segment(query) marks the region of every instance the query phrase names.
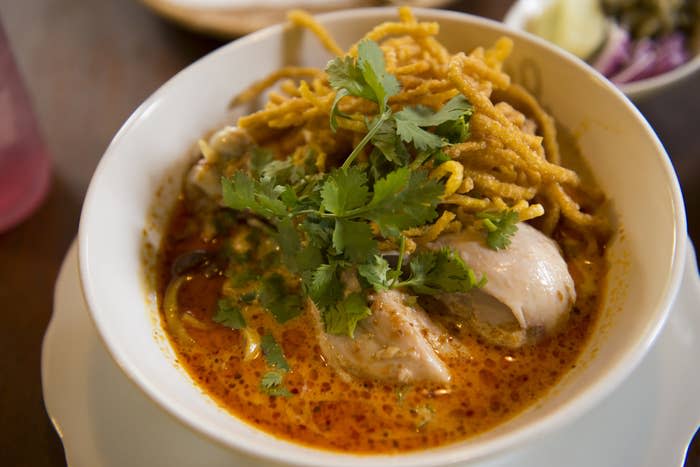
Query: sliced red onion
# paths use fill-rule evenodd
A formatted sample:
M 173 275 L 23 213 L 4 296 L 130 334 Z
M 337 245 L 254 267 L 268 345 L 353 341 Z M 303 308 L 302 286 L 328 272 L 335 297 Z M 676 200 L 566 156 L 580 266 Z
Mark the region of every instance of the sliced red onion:
M 631 43 L 628 31 L 621 27 L 616 22 L 610 22 L 608 33 L 605 44 L 592 63 L 592 66 L 605 76 L 609 77 L 615 73 L 621 68 L 623 64 L 629 60 L 630 56 Z
M 633 50 L 631 58 L 624 68 L 609 79 L 616 84 L 622 84 L 641 79 L 652 75 L 655 67 L 656 59 L 656 46 L 652 40 L 648 38 L 644 38 L 636 43 Z
M 686 38 L 681 32 L 676 32 L 661 39 L 658 43 L 657 56 L 652 76 L 658 75 L 669 71 L 676 68 L 689 60 L 690 56 L 686 48 L 685 43 Z

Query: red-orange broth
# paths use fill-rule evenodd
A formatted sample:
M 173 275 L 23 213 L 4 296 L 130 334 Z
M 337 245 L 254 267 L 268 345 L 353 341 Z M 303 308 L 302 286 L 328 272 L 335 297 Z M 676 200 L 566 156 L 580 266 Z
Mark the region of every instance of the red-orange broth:
M 284 380 L 292 397 L 273 397 L 260 392 L 260 379 L 268 369 L 263 358 L 244 362 L 241 331 L 229 329 L 212 321 L 224 282 L 231 280 L 220 272 L 195 273 L 182 287 L 178 295 L 179 309 L 194 320 L 183 319 L 187 333 L 195 342 L 187 346 L 168 333 L 181 363 L 196 383 L 233 415 L 280 438 L 320 448 L 361 453 L 388 453 L 428 448 L 455 442 L 483 432 L 511 418 L 544 396 L 564 374 L 575 366 L 598 315 L 600 289 L 606 269 L 601 251 L 590 254 L 565 255 L 577 289 L 578 299 L 566 324 L 554 335 L 536 344 L 513 350 L 485 343 L 465 325 L 461 326 L 439 310 L 431 300 L 421 302 L 429 314 L 470 350 L 471 358 L 446 360 L 454 378 L 449 385 L 423 384 L 400 386 L 344 379 L 325 363 L 318 344 L 310 311 L 280 326 L 255 300 L 243 312 L 247 323 L 261 334 L 271 333 L 282 347 L 291 368 Z M 213 252 L 222 250 L 239 229 L 249 229 L 243 224 L 228 225 L 228 235 L 218 235 L 207 241 L 201 240 L 199 219 L 182 196 L 175 207 L 160 250 L 157 273 L 160 302 L 171 279 L 171 264 L 181 254 L 197 249 Z M 248 265 L 260 271 L 267 266 L 265 258 L 248 259 Z M 258 285 L 254 282 L 245 286 L 253 292 Z M 567 251 L 561 232 L 558 241 Z

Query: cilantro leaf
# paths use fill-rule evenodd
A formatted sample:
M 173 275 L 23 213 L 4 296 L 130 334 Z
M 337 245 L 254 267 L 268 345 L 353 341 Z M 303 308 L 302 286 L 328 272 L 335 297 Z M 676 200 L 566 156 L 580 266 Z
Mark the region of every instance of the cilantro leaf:
M 240 300 L 245 303 L 250 303 L 254 301 L 257 297 L 257 292 L 253 291 L 241 295 Z
M 238 272 L 230 271 L 227 274 L 229 277 L 231 285 L 235 287 L 241 287 L 249 283 L 254 280 L 256 280 L 258 276 L 252 270 L 248 269 L 243 270 Z
M 408 143 L 412 143 L 420 151 L 442 147 L 445 144 L 442 139 L 437 135 L 429 132 L 421 128 L 414 122 L 410 120 L 405 120 L 396 115 L 396 130 L 402 141 Z
M 320 249 L 325 249 L 330 245 L 333 231 L 334 229 L 334 221 L 330 219 L 324 219 L 313 216 L 308 216 L 301 222 L 301 227 L 306 234 L 310 245 L 312 245 Z
M 314 271 L 308 291 L 309 295 L 314 302 L 320 309 L 324 309 L 333 305 L 342 298 L 343 289 L 337 274 L 337 266 L 334 264 L 322 264 Z
M 353 262 L 357 263 L 365 261 L 367 257 L 376 253 L 378 248 L 376 240 L 374 240 L 370 225 L 366 222 L 351 221 L 344 219 L 337 219 L 333 235 L 333 245 L 335 249 Z
M 280 370 L 284 371 L 288 371 L 290 367 L 287 361 L 280 345 L 276 341 L 272 334 L 268 333 L 261 338 L 261 347 L 267 364 Z
M 393 75 L 387 73 L 383 53 L 375 41 L 365 40 L 358 45 L 358 57 L 356 61 L 353 57 L 338 57 L 332 60 L 327 64 L 326 69 L 330 85 L 337 91 L 330 111 L 330 126 L 333 131 L 337 131 L 337 116 L 347 116 L 338 110 L 338 104 L 343 97 L 350 95 L 363 98 L 378 103 L 381 114 L 385 113 L 388 98 L 398 92 L 400 88 L 399 83 Z
M 287 208 L 283 202 L 278 199 L 279 194 L 274 192 L 274 187 L 270 180 L 264 181 L 258 181 L 254 180 L 247 174 L 241 171 L 237 171 L 231 178 L 222 177 L 222 188 L 223 202 L 225 206 L 237 210 L 243 210 L 248 209 L 257 214 L 267 218 L 278 218 L 287 215 Z
M 355 62 L 352 57 L 337 58 L 328 63 L 326 68 L 330 84 L 337 92 L 331 109 L 330 120 L 330 125 L 334 132 L 337 128 L 336 116 L 342 115 L 338 108 L 339 100 L 348 95 L 362 97 L 378 104 L 379 109 L 378 116 L 372 123 L 368 123 L 368 131 L 360 142 L 353 150 L 343 163 L 342 168 L 348 168 L 356 157 L 371 140 L 380 128 L 391 116 L 391 110 L 387 105 L 388 99 L 399 92 L 400 88 L 398 80 L 386 71 L 384 56 L 382 51 L 376 42 L 369 40 L 363 40 L 358 46 L 358 56 Z
M 399 81 L 392 75 L 387 73 L 385 64 L 384 55 L 382 51 L 376 42 L 369 40 L 362 40 L 358 46 L 358 55 L 357 64 L 365 81 L 372 90 L 377 99 L 375 100 L 380 106 L 380 114 L 384 109 L 388 98 L 398 93 L 400 89 Z
M 321 264 L 323 260 L 320 249 L 311 244 L 307 244 L 297 253 L 294 266 L 296 272 L 311 271 L 315 269 Z
M 277 232 L 274 236 L 275 240 L 280 247 L 282 253 L 288 263 L 296 256 L 300 248 L 300 236 L 293 223 L 290 218 L 284 218 L 276 224 Z
M 262 170 L 262 176 L 271 180 L 277 185 L 285 184 L 289 183 L 293 184 L 298 182 L 305 174 L 305 168 L 301 165 L 295 164 L 291 158 L 283 160 L 274 160 L 269 162 Z
M 392 281 L 392 271 L 387 261 L 381 256 L 375 255 L 370 263 L 362 264 L 357 267 L 359 274 L 368 281 L 378 293 L 389 289 Z
M 328 76 L 329 83 L 335 90 L 345 90 L 346 94 L 371 100 L 376 102 L 376 95 L 373 89 L 367 83 L 360 68 L 356 65 L 354 57 L 346 56 L 344 57 L 337 57 L 328 62 L 325 70 Z
M 275 386 L 280 386 L 283 381 L 284 373 L 281 371 L 270 371 L 265 373 L 261 379 L 261 385 L 266 388 L 271 388 Z
M 337 216 L 343 216 L 346 212 L 359 207 L 365 204 L 369 196 L 369 192 L 367 186 L 367 176 L 364 171 L 356 167 L 352 167 L 345 169 L 343 168 L 334 170 L 326 180 L 321 190 L 321 194 L 322 202 L 321 207 L 325 210 Z
M 415 293 L 432 295 L 439 293 L 467 292 L 474 287 L 481 287 L 485 282 L 485 277 L 477 281 L 474 271 L 469 267 L 455 251 L 447 247 L 436 250 L 423 251 L 411 258 L 410 265 L 411 275 L 407 281 L 401 282 L 399 286 L 409 286 Z
M 441 150 L 439 150 L 432 154 L 431 155 L 431 156 L 434 162 L 435 166 L 439 165 L 452 159 L 447 154 Z
M 391 162 L 383 155 L 379 149 L 375 148 L 370 154 L 368 162 L 368 176 L 370 179 L 372 185 L 382 178 L 386 177 L 387 174 L 396 168 L 395 164 Z
M 261 289 L 259 294 L 260 302 L 275 318 L 280 323 L 284 323 L 300 315 L 302 311 L 302 304 L 300 296 L 295 291 L 289 291 L 285 285 L 284 278 L 280 275 L 275 273 L 263 279 Z
M 283 380 L 284 372 L 272 370 L 266 373 L 261 377 L 260 388 L 261 392 L 270 396 L 281 397 L 291 397 L 292 393 L 283 385 Z
M 348 90 L 344 88 L 340 88 L 342 89 L 337 90 L 335 97 L 330 110 L 330 127 L 333 133 L 337 132 L 338 126 L 337 119 L 338 115 L 349 119 L 350 116 L 340 111 L 338 107 L 340 100 L 346 96 L 350 94 Z
M 437 127 L 459 119 L 463 120 L 473 113 L 473 107 L 462 95 L 458 95 L 449 100 L 439 111 L 435 112 L 431 109 L 424 106 L 408 107 L 395 114 L 396 130 L 402 141 L 413 144 L 420 151 L 439 148 L 446 144 L 439 134 L 435 134 L 422 129 L 429 127 Z M 453 127 L 444 126 L 443 132 L 450 130 L 450 135 L 456 131 Z M 462 131 L 460 127 L 456 128 Z M 464 135 L 460 133 L 460 137 Z
M 389 97 L 398 93 L 400 86 L 397 79 L 392 75 L 387 73 L 383 53 L 376 42 L 369 40 L 363 40 L 358 47 L 358 56 L 356 62 L 353 57 L 338 57 L 332 60 L 327 64 L 326 69 L 330 85 L 337 91 L 344 90 L 342 94 L 361 97 L 379 104 L 382 113 Z M 336 101 L 333 108 L 335 108 L 339 99 L 336 94 Z
M 498 212 L 482 212 L 477 214 L 477 218 L 482 219 L 483 225 L 487 233 L 487 245 L 491 248 L 495 250 L 503 249 L 509 246 L 511 242 L 511 238 L 517 231 L 517 224 L 519 221 L 519 217 L 518 213 L 512 210 L 505 210 Z
M 428 178 L 426 171 L 411 171 L 407 168 L 403 167 L 392 172 L 375 183 L 373 197 L 362 216 L 377 223 L 383 236 L 396 237 L 405 229 L 422 225 L 433 220 L 437 217 L 437 205 L 444 188 L 439 182 Z
M 239 210 L 243 210 L 248 208 L 255 204 L 255 181 L 249 176 L 242 172 L 236 172 L 231 179 L 222 178 L 222 189 L 223 201 L 226 206 L 232 209 Z
M 235 330 L 242 329 L 247 325 L 239 307 L 233 306 L 227 299 L 222 299 L 217 302 L 217 310 L 212 319 L 215 322 Z
M 446 103 L 436 112 L 424 106 L 411 107 L 407 108 L 396 114 L 396 117 L 411 121 L 421 127 L 434 127 L 446 122 L 458 119 L 466 114 L 470 116 L 473 112 L 473 108 L 466 98 L 460 94 L 452 98 Z
M 470 138 L 470 127 L 468 118 L 465 114 L 454 120 L 447 121 L 439 125 L 435 129 L 435 133 L 445 139 L 452 144 L 463 142 Z
M 451 122 L 461 121 L 467 125 L 474 112 L 474 108 L 466 98 L 460 94 L 451 99 L 436 112 L 430 125 L 438 126 Z
M 294 187 L 286 185 L 282 187 L 276 187 L 276 192 L 278 192 L 280 200 L 290 209 L 294 209 L 299 205 L 299 200 L 296 194 Z
M 273 396 L 277 396 L 290 397 L 292 394 L 283 384 L 284 375 L 290 368 L 281 347 L 270 333 L 266 333 L 261 340 L 261 347 L 267 364 L 275 369 L 264 374 L 261 379 L 260 388 L 261 392 Z
M 326 332 L 335 335 L 345 335 L 353 338 L 357 323 L 361 320 L 371 315 L 371 311 L 367 306 L 365 298 L 360 293 L 354 293 L 349 295 L 335 306 L 324 311 L 322 315 Z
M 248 162 L 248 168 L 250 173 L 253 177 L 257 177 L 261 175 L 263 170 L 274 158 L 274 154 L 270 150 L 257 146 L 253 146 L 250 153 L 250 158 Z
M 405 146 L 397 133 L 396 122 L 394 119 L 389 119 L 380 125 L 377 131 L 371 140 L 372 144 L 383 154 L 386 159 L 398 166 L 405 166 L 410 156 Z
M 410 172 L 408 168 L 402 167 L 391 172 L 385 177 L 376 181 L 373 187 L 373 194 L 372 199 L 369 205 L 369 208 L 373 208 L 377 206 L 381 206 L 394 197 L 398 196 L 399 193 L 407 187 L 410 176 Z

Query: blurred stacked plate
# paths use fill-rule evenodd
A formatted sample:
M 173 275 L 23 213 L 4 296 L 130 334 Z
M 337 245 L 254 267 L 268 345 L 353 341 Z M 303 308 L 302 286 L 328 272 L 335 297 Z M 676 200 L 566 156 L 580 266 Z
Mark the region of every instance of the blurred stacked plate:
M 342 9 L 390 5 L 394 1 L 370 0 L 303 0 L 299 1 L 285 0 L 140 0 L 157 13 L 195 31 L 226 38 L 236 37 L 285 20 L 287 11 L 291 9 L 303 9 L 313 14 Z M 399 4 L 419 7 L 440 7 L 449 4 L 451 0 L 412 0 L 407 2 L 403 1 Z

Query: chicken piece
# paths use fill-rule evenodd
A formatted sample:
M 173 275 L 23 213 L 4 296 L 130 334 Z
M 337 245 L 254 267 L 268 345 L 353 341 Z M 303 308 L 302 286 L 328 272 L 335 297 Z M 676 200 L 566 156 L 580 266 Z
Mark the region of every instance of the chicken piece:
M 347 376 L 351 375 L 363 379 L 405 384 L 423 381 L 446 383 L 451 380 L 450 372 L 440 356 L 455 351 L 446 332 L 430 320 L 425 312 L 416 304 L 407 305 L 408 295 L 394 290 L 374 294 L 371 298 L 371 316 L 359 322 L 353 337 L 332 335 L 319 329 L 319 339 L 321 350 L 328 364 Z M 318 310 L 312 305 L 318 320 L 319 328 L 322 326 Z
M 556 243 L 536 229 L 525 223 L 520 223 L 507 249 L 495 251 L 487 247 L 479 236 L 472 233 L 462 233 L 443 236 L 429 246 L 436 248 L 447 246 L 455 249 L 466 263 L 488 279 L 484 287 L 465 294 L 444 294 L 439 297 L 451 312 L 464 316 L 481 335 L 493 342 L 510 347 L 518 347 L 553 330 L 566 319 L 576 297 L 574 282 Z
M 202 156 L 190 170 L 186 180 L 189 185 L 197 188 L 207 196 L 218 203 L 221 199 L 221 177 L 230 175 L 230 168 L 239 164 L 243 160 L 243 156 L 253 145 L 253 141 L 245 131 L 235 127 L 228 126 L 213 134 L 207 143 L 208 148 L 202 151 Z

